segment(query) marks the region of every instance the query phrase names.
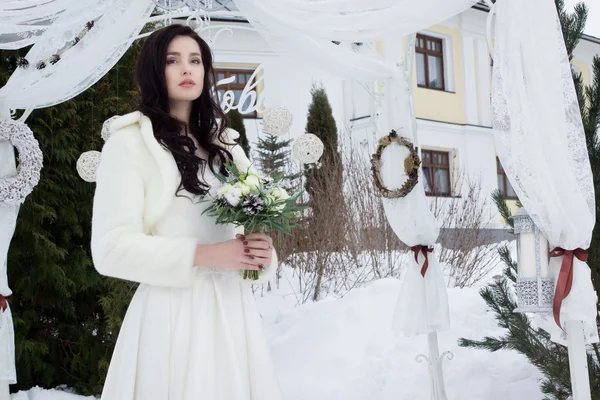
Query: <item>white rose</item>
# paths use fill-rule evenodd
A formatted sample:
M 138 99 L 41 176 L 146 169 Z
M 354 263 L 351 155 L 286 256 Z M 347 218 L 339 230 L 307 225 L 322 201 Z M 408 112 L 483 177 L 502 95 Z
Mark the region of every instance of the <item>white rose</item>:
M 277 201 L 277 197 L 271 192 L 270 192 L 265 195 L 266 200 L 270 203 L 275 203 Z
M 246 184 L 241 182 L 237 182 L 234 186 L 235 188 L 239 189 L 242 195 L 246 195 L 250 193 L 251 191 L 251 187 Z
M 270 199 L 271 198 L 275 201 L 272 201 L 278 205 L 274 206 L 274 210 L 279 211 L 283 210 L 285 207 L 285 203 L 284 201 L 288 199 L 290 197 L 288 193 L 284 189 L 276 187 L 272 189 L 268 195 Z
M 285 200 L 289 199 L 290 197 L 290 196 L 286 190 L 282 188 L 278 188 L 279 193 L 278 196 L 280 199 Z
M 260 187 L 260 179 L 258 176 L 249 174 L 244 181 L 245 184 L 253 191 L 258 191 Z
M 286 190 L 278 187 L 274 187 L 276 188 L 271 189 L 270 193 L 275 199 L 280 200 L 285 200 L 289 198 L 290 197 Z
M 218 196 L 222 196 L 229 192 L 230 189 L 232 185 L 228 184 L 224 184 L 218 189 L 217 194 Z

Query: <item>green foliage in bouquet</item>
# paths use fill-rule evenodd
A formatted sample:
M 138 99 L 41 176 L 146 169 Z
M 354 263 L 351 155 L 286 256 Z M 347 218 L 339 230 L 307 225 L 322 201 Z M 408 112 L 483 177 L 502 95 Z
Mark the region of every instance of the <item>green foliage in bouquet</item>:
M 283 176 L 277 172 L 263 178 L 253 171 L 242 172 L 234 165 L 228 164 L 226 168 L 229 173 L 229 177 L 221 178 L 223 184 L 218 190 L 215 196 L 210 199 L 211 205 L 203 212 L 208 215 L 216 217 L 216 224 L 233 224 L 237 226 L 243 226 L 248 234 L 261 231 L 267 228 L 290 234 L 292 229 L 297 226 L 297 222 L 302 208 L 296 202 L 301 193 L 300 191 L 290 196 L 280 185 Z

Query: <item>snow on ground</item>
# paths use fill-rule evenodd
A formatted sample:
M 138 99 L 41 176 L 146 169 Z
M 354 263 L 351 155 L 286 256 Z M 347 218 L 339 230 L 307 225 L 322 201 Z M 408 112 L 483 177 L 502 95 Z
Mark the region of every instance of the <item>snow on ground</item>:
M 430 400 L 428 371 L 425 363 L 419 363 L 414 359 L 419 353 L 427 354 L 427 337 L 406 338 L 392 331 L 392 318 L 400 286 L 399 280 L 390 278 L 376 281 L 363 288 L 354 289 L 341 299 L 329 298 L 290 309 L 283 306 L 290 288 L 276 290 L 257 300 L 263 313 L 267 335 L 272 344 L 273 354 L 286 400 L 329 400 L 333 399 L 356 400 L 395 400 L 399 399 Z M 533 400 L 543 398 L 537 386 L 542 375 L 522 356 L 515 352 L 503 351 L 494 353 L 458 347 L 457 342 L 460 337 L 479 339 L 486 335 L 501 335 L 504 331 L 498 327 L 493 316 L 479 294 L 479 288 L 449 289 L 449 297 L 452 328 L 439 334 L 440 352 L 452 351 L 455 359 L 443 361 L 448 400 Z M 279 303 L 280 309 L 273 308 L 273 303 Z
M 85 400 L 93 400 L 96 399 L 92 396 L 85 397 L 72 394 L 67 391 L 52 389 L 47 390 L 36 387 L 24 392 L 22 391 L 12 395 L 10 400 Z
M 298 305 L 292 268 L 284 267 L 284 278 L 280 287 L 256 297 L 263 318 L 266 335 L 270 341 L 285 400 L 398 400 L 430 400 L 428 371 L 426 363 L 419 363 L 414 359 L 419 353 L 427 354 L 427 336 L 406 338 L 392 331 L 392 318 L 401 283 L 395 278 L 382 279 L 352 290 L 342 298 L 326 298 L 320 301 Z M 542 398 L 537 385 L 541 375 L 523 356 L 511 351 L 490 352 L 457 347 L 457 340 L 462 337 L 479 339 L 487 335 L 501 335 L 504 331 L 499 328 L 478 292 L 480 287 L 463 289 L 449 289 L 452 329 L 439 333 L 440 351 L 452 351 L 455 359 L 443 361 L 448 400 L 534 400 Z M 27 392 L 13 395 L 11 400 L 73 400 L 94 399 L 77 396 L 60 391 L 35 388 Z

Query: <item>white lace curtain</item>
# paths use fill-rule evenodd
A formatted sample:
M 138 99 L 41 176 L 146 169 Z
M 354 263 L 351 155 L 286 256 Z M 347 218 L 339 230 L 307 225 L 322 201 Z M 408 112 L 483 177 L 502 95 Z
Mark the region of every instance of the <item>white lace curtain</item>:
M 497 2 L 492 98 L 494 134 L 497 152 L 504 168 L 519 198 L 540 229 L 549 240 L 551 246 L 569 250 L 588 249 L 596 220 L 593 181 L 579 107 L 571 74 L 571 70 L 554 1 L 546 0 L 533 2 L 517 0 L 503 0 Z M 597 342 L 596 315 L 596 296 L 590 277 L 590 270 L 587 264 L 575 258 L 573 268 L 573 285 L 569 295 L 562 304 L 561 321 L 578 320 L 584 321 L 588 341 Z M 550 317 L 546 322 L 540 321 L 543 328 L 551 332 L 553 341 L 562 342 L 562 332 Z M 551 266 L 556 277 L 561 266 L 562 257 L 551 259 Z

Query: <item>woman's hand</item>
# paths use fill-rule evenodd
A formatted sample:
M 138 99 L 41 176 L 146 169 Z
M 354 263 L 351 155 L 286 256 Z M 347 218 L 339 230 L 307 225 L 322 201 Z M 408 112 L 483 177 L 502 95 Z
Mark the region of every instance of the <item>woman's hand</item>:
M 270 264 L 272 256 L 273 243 L 272 238 L 262 233 L 255 233 L 247 236 L 237 234 L 236 239 L 241 240 L 244 247 L 244 252 L 255 261 L 258 261 L 263 268 Z
M 236 235 L 236 239 L 234 239 L 214 244 L 197 244 L 194 265 L 199 266 L 207 266 L 228 269 L 253 270 L 261 270 L 271 262 L 272 252 L 272 239 L 264 234 L 257 233 L 248 236 Z

